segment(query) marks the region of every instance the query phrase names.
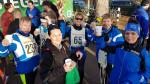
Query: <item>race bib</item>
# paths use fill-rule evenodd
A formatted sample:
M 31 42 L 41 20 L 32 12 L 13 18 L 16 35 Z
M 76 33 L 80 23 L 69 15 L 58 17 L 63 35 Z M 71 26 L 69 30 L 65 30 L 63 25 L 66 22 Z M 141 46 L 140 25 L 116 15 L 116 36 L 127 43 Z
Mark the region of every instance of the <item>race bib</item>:
M 85 41 L 85 29 L 83 27 L 83 29 L 79 31 L 74 29 L 73 27 L 71 30 L 71 46 L 76 47 L 78 47 L 83 46 L 83 45 Z
M 48 34 L 43 32 L 43 33 L 40 34 L 40 47 L 42 47 L 45 43 L 46 39 L 48 38 Z
M 19 38 L 21 42 L 23 48 L 25 52 L 26 58 L 30 58 L 34 56 L 38 55 L 38 47 L 34 39 L 30 37 L 19 36 Z

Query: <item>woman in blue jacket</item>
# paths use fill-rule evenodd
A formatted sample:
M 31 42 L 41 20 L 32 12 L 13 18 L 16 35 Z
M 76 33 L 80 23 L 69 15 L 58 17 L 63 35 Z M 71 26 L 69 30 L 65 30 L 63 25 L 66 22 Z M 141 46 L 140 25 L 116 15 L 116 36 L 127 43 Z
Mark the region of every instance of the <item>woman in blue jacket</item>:
M 125 28 L 125 40 L 124 44 L 120 46 L 112 47 L 108 46 L 103 49 L 105 51 L 115 53 L 114 66 L 114 68 L 113 68 L 108 81 L 109 84 L 146 84 L 149 82 L 147 81 L 150 76 L 150 55 L 146 49 L 144 48 L 142 48 L 142 44 L 140 39 L 139 41 L 140 30 L 140 26 L 138 24 L 134 23 L 128 23 Z

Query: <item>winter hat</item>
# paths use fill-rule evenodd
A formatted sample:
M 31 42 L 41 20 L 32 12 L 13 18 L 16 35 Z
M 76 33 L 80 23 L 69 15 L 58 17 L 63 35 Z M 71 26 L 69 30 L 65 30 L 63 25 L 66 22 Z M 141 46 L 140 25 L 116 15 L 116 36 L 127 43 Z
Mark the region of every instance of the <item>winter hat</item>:
M 127 23 L 125 27 L 125 31 L 131 31 L 136 32 L 139 37 L 140 35 L 140 25 L 136 23 Z

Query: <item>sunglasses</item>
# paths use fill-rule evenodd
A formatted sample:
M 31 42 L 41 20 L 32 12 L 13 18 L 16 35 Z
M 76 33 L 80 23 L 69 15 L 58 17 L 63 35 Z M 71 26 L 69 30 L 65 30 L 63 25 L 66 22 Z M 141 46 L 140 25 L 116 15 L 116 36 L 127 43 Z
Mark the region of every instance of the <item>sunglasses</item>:
M 77 18 L 77 17 L 74 19 L 79 20 L 83 20 L 83 18 Z

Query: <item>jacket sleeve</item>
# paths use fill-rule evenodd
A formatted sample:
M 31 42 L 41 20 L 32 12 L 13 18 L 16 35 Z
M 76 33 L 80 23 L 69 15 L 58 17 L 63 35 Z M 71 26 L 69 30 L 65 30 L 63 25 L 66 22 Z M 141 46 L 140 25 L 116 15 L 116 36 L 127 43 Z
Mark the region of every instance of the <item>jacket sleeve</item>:
M 112 38 L 112 42 L 111 40 L 112 44 L 117 45 L 121 44 L 125 41 L 124 40 L 123 36 L 120 30 L 117 29 L 119 28 L 114 28 L 113 31 L 114 29 L 113 34 L 114 34 Z
M 86 40 L 91 41 L 95 41 L 94 29 L 93 31 L 91 28 L 87 28 L 89 29 L 86 29 Z
M 54 61 L 53 63 L 53 58 L 52 54 L 48 51 L 44 51 L 43 53 L 42 51 L 42 59 L 40 65 L 39 72 L 40 70 L 40 76 L 41 78 L 44 82 L 49 81 L 53 81 L 54 80 L 61 75 L 64 75 L 65 73 L 63 66 L 55 67 L 57 66 L 53 65 Z
M 0 45 L 0 57 L 7 57 L 9 53 L 9 51 L 7 47 L 4 47 L 1 43 Z
M 29 17 L 28 11 L 28 7 L 26 10 L 26 16 Z
M 90 28 L 86 28 L 85 31 L 86 34 L 85 35 L 86 42 L 85 45 L 86 47 L 89 46 L 90 42 L 94 42 L 95 40 L 94 30 L 93 30 Z
M 60 29 L 62 33 L 62 37 L 65 38 L 66 30 L 66 24 L 63 20 L 59 20 L 59 23 Z
M 13 43 L 8 46 L 3 46 L 0 42 L 0 57 L 7 57 L 8 56 L 10 52 L 12 52 L 17 48 L 16 44 Z
M 142 54 L 143 57 L 144 55 L 145 65 L 145 72 L 142 72 L 141 76 L 142 74 L 147 80 L 150 76 L 150 54 L 147 50 L 146 52 L 146 49 L 144 49 L 141 54 Z
M 39 9 L 37 7 L 37 16 L 35 17 L 40 18 L 41 13 Z
M 143 34 L 144 38 L 149 37 L 148 34 L 149 36 L 148 32 L 149 24 L 149 18 L 147 17 L 139 16 L 138 18 L 141 26 L 142 28 L 142 36 Z

